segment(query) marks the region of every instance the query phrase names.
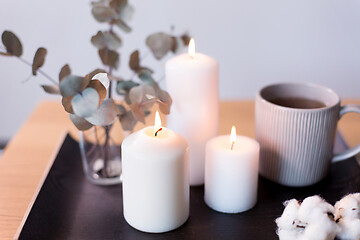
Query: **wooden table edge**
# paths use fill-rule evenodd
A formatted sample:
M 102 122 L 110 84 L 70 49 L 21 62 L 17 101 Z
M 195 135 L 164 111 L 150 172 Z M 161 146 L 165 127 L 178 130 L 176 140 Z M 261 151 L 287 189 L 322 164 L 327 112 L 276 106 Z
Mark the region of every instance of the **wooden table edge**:
M 57 145 L 54 149 L 52 154 L 42 176 L 41 177 L 30 202 L 28 206 L 20 224 L 18 227 L 14 237 L 14 239 L 18 239 L 22 229 L 30 212 L 35 201 L 50 170 L 53 164 L 62 145 L 68 133 L 69 132 L 65 129 L 60 137 L 59 137 Z

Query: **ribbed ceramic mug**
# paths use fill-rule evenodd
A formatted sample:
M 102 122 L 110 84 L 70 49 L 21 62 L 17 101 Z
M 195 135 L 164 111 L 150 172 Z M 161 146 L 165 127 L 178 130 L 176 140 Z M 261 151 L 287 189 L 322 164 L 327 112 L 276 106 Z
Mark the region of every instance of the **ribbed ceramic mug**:
M 267 86 L 260 90 L 256 97 L 255 115 L 256 123 L 256 138 L 260 145 L 260 160 L 259 171 L 262 176 L 283 185 L 292 186 L 307 186 L 318 182 L 324 178 L 327 174 L 332 161 L 337 161 L 349 158 L 360 152 L 360 144 L 355 147 L 337 155 L 333 156 L 333 147 L 336 131 L 338 121 L 343 114 L 350 112 L 355 112 L 360 113 L 360 105 L 349 105 L 341 106 L 339 96 L 331 89 L 321 86 L 309 83 L 282 83 Z M 309 99 L 322 104 L 314 108 L 296 107 L 290 107 L 283 103 L 287 100 L 301 99 Z M 283 99 L 280 106 L 277 101 Z

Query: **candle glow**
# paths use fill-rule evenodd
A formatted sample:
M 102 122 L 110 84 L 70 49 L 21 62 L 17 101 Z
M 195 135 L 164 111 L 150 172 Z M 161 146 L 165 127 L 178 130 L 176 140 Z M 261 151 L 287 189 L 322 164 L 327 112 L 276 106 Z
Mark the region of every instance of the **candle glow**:
M 235 126 L 232 126 L 230 139 L 231 149 L 232 151 L 234 146 L 234 145 L 236 141 L 236 130 Z
M 162 130 L 161 123 L 161 121 L 160 116 L 158 111 L 156 111 L 155 116 L 154 131 L 154 136 L 157 136 L 158 132 Z
M 188 53 L 192 59 L 193 58 L 195 57 L 195 42 L 193 38 L 191 38 L 189 44 L 188 51 Z

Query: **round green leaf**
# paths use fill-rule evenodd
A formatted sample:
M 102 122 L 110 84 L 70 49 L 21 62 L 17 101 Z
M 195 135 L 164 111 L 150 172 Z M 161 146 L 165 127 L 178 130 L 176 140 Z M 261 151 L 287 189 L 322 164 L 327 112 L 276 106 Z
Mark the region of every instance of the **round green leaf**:
M 154 88 L 149 85 L 145 84 L 142 84 L 142 85 L 131 88 L 129 95 L 130 101 L 133 103 L 141 103 L 144 101 L 142 100 L 147 100 L 146 95 L 150 95 L 154 96 L 155 95 L 155 91 Z
M 110 84 L 110 81 L 108 77 L 107 73 L 100 73 L 96 74 L 95 76 L 93 76 L 92 80 L 99 80 L 101 84 L 106 88 L 104 89 L 108 89 L 108 88 Z
M 92 10 L 92 14 L 94 17 L 98 22 L 110 22 L 117 17 L 117 12 L 116 14 L 115 10 L 110 7 L 98 4 L 93 4 Z
M 136 120 L 141 122 L 145 124 L 145 116 L 144 109 L 142 109 L 142 107 L 138 104 L 140 103 L 134 102 L 130 105 L 130 107 L 131 109 L 134 117 Z
M 74 114 L 70 114 L 70 118 L 73 123 L 78 129 L 82 131 L 90 129 L 93 125 L 87 121 L 85 119 L 78 116 Z
M 157 96 L 160 101 L 159 104 L 159 109 L 162 113 L 166 114 L 170 114 L 170 110 L 172 103 L 172 99 L 168 92 L 162 90 L 158 90 L 157 92 Z
M 18 37 L 13 33 L 9 31 L 4 31 L 2 34 L 2 41 L 4 46 L 5 46 L 7 53 L 19 57 L 21 56 L 23 51 L 21 42 L 20 41 Z
M 131 69 L 136 72 L 138 72 L 140 69 L 140 64 L 139 51 L 137 50 L 133 52 L 130 56 L 129 65 L 130 69 Z
M 71 102 L 73 109 L 75 114 L 83 118 L 91 116 L 98 108 L 100 99 L 99 95 L 97 92 L 94 88 L 87 88 L 80 94 L 78 94 L 74 96 Z
M 44 62 L 45 62 L 45 58 L 47 54 L 47 50 L 45 48 L 39 47 L 41 48 L 38 48 L 34 56 L 32 67 L 32 74 L 35 76 L 37 72 L 38 69 L 43 66 Z
M 62 104 L 64 108 L 65 111 L 69 113 L 73 113 L 73 109 L 71 103 L 73 97 L 63 97 L 62 100 Z
M 64 77 L 60 83 L 60 92 L 63 97 L 69 97 L 74 96 L 79 93 L 80 93 L 85 89 L 88 84 L 90 80 L 86 78 L 73 75 L 69 75 L 65 77 Z
M 116 50 L 120 47 L 122 43 L 120 37 L 113 32 L 105 31 L 107 32 L 98 31 L 98 33 L 91 38 L 91 41 L 93 45 L 99 49 L 107 48 L 111 50 Z
M 106 73 L 106 70 L 102 69 L 96 69 L 94 70 L 85 76 L 87 79 L 92 80 L 95 75 L 99 73 Z
M 146 45 L 149 47 L 153 54 L 156 59 L 160 59 L 163 57 L 170 51 L 174 48 L 174 40 L 172 36 L 168 34 L 161 32 L 150 35 L 146 40 Z
M 100 107 L 107 94 L 107 90 L 106 89 L 103 85 L 99 80 L 91 80 L 88 86 L 90 88 L 94 88 L 97 92 L 99 96 L 99 103 L 98 107 Z
M 126 113 L 121 115 L 119 118 L 120 122 L 122 126 L 123 130 L 128 131 L 132 131 L 135 126 L 137 122 L 137 121 L 133 115 L 132 111 L 127 111 Z
M 119 113 L 118 109 L 113 99 L 105 99 L 99 109 L 98 109 L 90 116 L 85 119 L 94 125 L 104 126 L 111 125 L 116 119 Z
M 131 80 L 127 81 L 118 81 L 117 85 L 116 90 L 119 95 L 123 95 L 129 92 L 131 88 L 136 87 L 134 86 L 139 86 L 139 84 Z
M 100 49 L 98 52 L 103 64 L 108 66 L 113 67 L 116 69 L 118 68 L 119 62 L 119 54 L 115 51 L 105 48 L 104 49 Z
M 67 64 L 65 65 L 61 68 L 61 69 L 59 73 L 59 81 L 60 83 L 62 79 L 67 76 L 71 74 L 71 70 L 68 64 Z

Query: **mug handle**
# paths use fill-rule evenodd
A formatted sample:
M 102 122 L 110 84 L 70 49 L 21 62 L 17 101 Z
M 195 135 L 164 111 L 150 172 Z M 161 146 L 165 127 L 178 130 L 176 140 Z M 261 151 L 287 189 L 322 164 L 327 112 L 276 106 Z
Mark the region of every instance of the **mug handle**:
M 332 162 L 335 162 L 343 160 L 350 158 L 354 156 L 358 153 L 360 152 L 360 144 L 358 144 L 358 145 L 352 148 L 348 149 L 341 153 L 334 155 Z M 350 112 L 359 113 L 360 115 L 360 105 L 353 104 L 349 104 L 341 107 L 339 116 L 340 115 L 339 119 L 345 114 Z

